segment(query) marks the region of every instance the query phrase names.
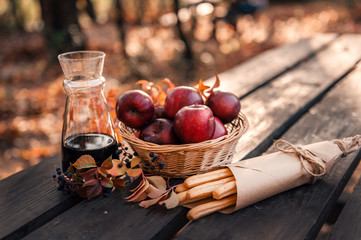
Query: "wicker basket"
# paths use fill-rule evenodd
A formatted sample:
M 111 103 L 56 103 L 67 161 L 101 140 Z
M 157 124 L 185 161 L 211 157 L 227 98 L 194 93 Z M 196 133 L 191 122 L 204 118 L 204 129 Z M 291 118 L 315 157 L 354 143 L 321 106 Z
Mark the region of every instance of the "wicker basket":
M 164 163 L 164 168 L 160 170 L 157 168 L 153 171 L 149 169 L 149 172 L 166 177 L 175 177 L 186 178 L 186 177 L 207 171 L 218 166 L 230 163 L 239 139 L 245 132 L 249 125 L 247 118 L 243 113 L 240 113 L 236 119 L 225 125 L 228 132 L 227 135 L 219 138 L 198 143 L 174 145 L 162 145 L 146 142 L 138 138 L 133 133 L 137 130 L 126 127 L 123 123 L 119 122 L 119 126 L 120 133 L 127 143 L 138 153 L 142 160 L 150 162 L 151 158 L 149 155 L 150 151 L 161 155 Z

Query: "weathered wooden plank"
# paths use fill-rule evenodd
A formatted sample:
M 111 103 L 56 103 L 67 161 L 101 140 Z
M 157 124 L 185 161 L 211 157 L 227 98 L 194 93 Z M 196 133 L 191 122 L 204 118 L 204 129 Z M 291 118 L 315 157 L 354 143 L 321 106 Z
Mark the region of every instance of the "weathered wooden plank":
M 356 156 L 356 152 L 343 159 L 336 164 L 330 173 L 312 185 L 305 185 L 280 194 L 238 211 L 230 215 L 216 213 L 191 223 L 175 239 L 304 239 L 313 239 L 317 234 L 359 161 L 361 154 L 361 150 Z M 315 106 L 294 125 L 287 132 L 282 138 L 296 144 L 302 144 L 355 135 L 361 133 L 361 124 L 359 120 L 361 112 L 361 100 L 359 96 L 361 89 L 359 82 L 361 75 L 360 66 L 350 75 L 344 79 L 327 94 L 324 99 Z
M 0 239 L 18 239 L 35 229 L 67 209 L 79 202 L 80 198 L 71 198 L 66 194 L 62 194 L 56 190 L 56 184 L 51 176 L 55 173 L 56 166 L 60 166 L 60 156 L 58 155 L 43 161 L 37 165 L 20 172 L 0 181 Z
M 350 197 L 337 220 L 333 228 L 329 237 L 330 240 L 342 239 L 355 240 L 361 239 L 361 225 L 360 227 L 361 219 L 361 179 L 359 179 Z
M 336 34 L 331 33 L 329 34 L 322 34 L 316 35 L 311 38 L 303 39 L 295 43 L 285 45 L 277 48 L 271 49 L 250 59 L 245 62 L 230 69 L 222 73 L 218 74 L 221 80 L 221 85 L 220 90 L 229 91 L 240 97 L 243 97 L 249 94 L 259 87 L 269 82 L 278 76 L 282 74 L 326 47 L 330 43 L 337 38 Z M 215 80 L 214 76 L 206 81 L 207 84 L 212 84 Z
M 112 193 L 108 198 L 101 198 L 88 201 L 84 201 L 74 207 L 25 237 L 25 239 L 120 239 L 169 239 L 180 229 L 187 223 L 186 216 L 187 209 L 183 208 L 179 208 L 167 210 L 161 206 L 156 206 L 149 209 L 144 209 L 133 203 L 126 203 L 124 199 L 125 195 L 125 191 L 119 192 Z
M 250 121 L 250 128 L 240 140 L 236 148 L 236 153 L 233 159 L 236 161 L 242 158 L 247 158 L 259 155 L 272 144 L 273 139 L 278 137 L 315 103 L 346 74 L 353 69 L 355 65 L 361 58 L 361 47 L 359 43 L 361 40 L 361 35 L 343 35 L 329 45 L 329 47 L 312 58 L 258 90 L 241 101 L 243 111 Z

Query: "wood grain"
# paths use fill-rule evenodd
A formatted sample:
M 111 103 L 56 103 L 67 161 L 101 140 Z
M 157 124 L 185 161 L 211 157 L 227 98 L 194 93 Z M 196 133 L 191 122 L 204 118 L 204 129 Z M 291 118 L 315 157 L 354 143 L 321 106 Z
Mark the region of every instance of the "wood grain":
M 337 163 L 329 174 L 312 185 L 305 185 L 270 198 L 236 212 L 230 215 L 216 213 L 189 224 L 175 239 L 302 239 L 314 239 L 357 165 L 361 156 L 360 152 L 348 156 Z M 359 121 L 361 112 L 360 83 L 359 83 L 361 68 L 359 67 L 341 81 L 317 104 L 313 107 L 292 126 L 281 138 L 296 144 L 300 144 L 355 135 L 361 133 L 361 122 Z
M 236 148 L 236 153 L 233 158 L 234 161 L 259 155 L 263 152 L 273 143 L 274 139 L 278 138 L 304 114 L 315 104 L 341 79 L 354 68 L 356 64 L 361 58 L 361 45 L 357 43 L 361 42 L 361 36 L 349 34 L 342 36 L 330 44 L 328 48 L 320 52 L 312 58 L 280 77 L 276 79 L 270 84 L 263 87 L 246 98 L 242 100 L 242 110 L 249 120 L 250 124 L 249 130 L 241 137 Z
M 333 228 L 329 239 L 332 240 L 340 239 L 357 240 L 361 239 L 361 180 L 360 178 L 355 187 L 349 200 L 346 204 L 341 213 L 334 227 Z
M 68 194 L 63 194 L 56 189 L 57 185 L 51 176 L 56 173 L 55 169 L 60 166 L 60 156 L 58 155 L 48 159 L 36 165 L 2 180 L 0 184 L 0 239 L 18 239 L 27 234 L 76 204 L 82 199 L 70 197 Z
M 333 41 L 337 38 L 337 34 L 329 33 L 331 34 L 317 34 L 310 38 L 303 39 L 295 43 L 289 44 L 268 50 L 250 59 L 245 62 L 230 69 L 222 73 L 218 74 L 221 80 L 220 90 L 231 92 L 242 98 L 251 93 L 256 89 L 266 84 L 314 55 L 314 54 L 328 46 Z M 206 80 L 205 83 L 211 85 L 215 82 L 215 77 Z

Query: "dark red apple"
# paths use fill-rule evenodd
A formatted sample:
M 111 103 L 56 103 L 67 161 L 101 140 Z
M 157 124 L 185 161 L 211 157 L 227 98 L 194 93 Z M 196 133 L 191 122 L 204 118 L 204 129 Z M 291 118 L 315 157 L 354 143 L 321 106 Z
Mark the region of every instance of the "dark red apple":
M 182 107 L 189 106 L 195 104 L 204 104 L 203 98 L 202 97 L 194 88 L 190 87 L 182 86 L 180 86 L 175 88 L 169 92 L 165 101 L 164 107 L 167 115 L 167 118 L 172 119 L 173 119 L 176 114 Z
M 139 129 L 148 124 L 152 120 L 154 112 L 154 105 L 152 100 L 150 96 L 144 92 L 139 90 L 129 90 L 120 96 L 117 101 L 116 106 L 116 110 L 117 118 L 121 121 L 127 126 L 133 128 Z
M 206 105 L 212 110 L 213 114 L 217 117 L 225 124 L 230 122 L 236 118 L 241 108 L 240 102 L 236 95 L 233 94 L 229 92 L 218 91 L 214 91 L 208 98 L 206 102 Z
M 179 143 L 178 138 L 177 138 L 173 128 L 173 122 L 170 120 L 162 118 L 158 118 L 154 120 L 148 125 L 142 129 L 139 138 L 145 141 L 154 143 L 159 144 L 177 144 Z
M 220 119 L 216 117 L 214 117 L 215 119 L 215 129 L 214 133 L 212 137 L 212 139 L 215 139 L 225 135 L 227 135 L 227 131 L 224 125 Z
M 154 116 L 153 117 L 154 119 L 159 118 L 165 118 L 167 117 L 166 114 L 164 106 L 155 106 Z
M 196 105 L 187 106 L 180 109 L 177 113 L 174 118 L 174 129 L 176 134 L 180 140 L 184 143 L 195 143 L 200 142 L 211 139 L 214 133 L 215 129 L 215 122 L 213 114 L 210 108 L 204 105 Z

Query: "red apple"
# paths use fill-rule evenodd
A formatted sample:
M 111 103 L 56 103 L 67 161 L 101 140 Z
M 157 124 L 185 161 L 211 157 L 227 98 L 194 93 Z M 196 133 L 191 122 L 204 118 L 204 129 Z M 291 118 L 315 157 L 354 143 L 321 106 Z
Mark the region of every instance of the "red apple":
M 214 133 L 215 127 L 215 122 L 213 114 L 210 108 L 204 105 L 196 105 L 187 106 L 180 109 L 177 113 L 174 118 L 174 129 L 176 134 L 180 140 L 184 143 L 195 143 L 200 142 L 211 139 Z
M 154 143 L 159 144 L 177 144 L 179 143 L 178 138 L 177 138 L 173 128 L 173 122 L 170 120 L 162 118 L 157 118 L 148 125 L 142 129 L 141 133 L 139 138 L 145 141 Z
M 213 114 L 217 117 L 225 124 L 230 122 L 236 118 L 241 108 L 240 102 L 237 96 L 229 92 L 215 91 L 208 98 L 206 102 L 206 105 L 212 110 Z
M 117 101 L 116 106 L 116 110 L 117 118 L 121 121 L 127 126 L 133 128 L 140 129 L 151 121 L 153 117 L 154 111 L 154 105 L 152 100 L 150 96 L 144 92 L 139 90 L 129 90 L 120 96 Z
M 164 105 L 167 116 L 169 119 L 173 119 L 176 114 L 182 107 L 189 106 L 195 104 L 204 104 L 203 98 L 202 97 L 194 88 L 190 87 L 183 86 L 179 86 L 170 91 L 168 94 Z
M 154 116 L 153 117 L 154 119 L 159 118 L 166 118 L 166 114 L 164 106 L 155 106 Z
M 212 139 L 215 139 L 225 135 L 227 135 L 227 131 L 224 125 L 220 119 L 216 117 L 214 117 L 215 119 L 215 129 L 214 133 L 212 137 Z

